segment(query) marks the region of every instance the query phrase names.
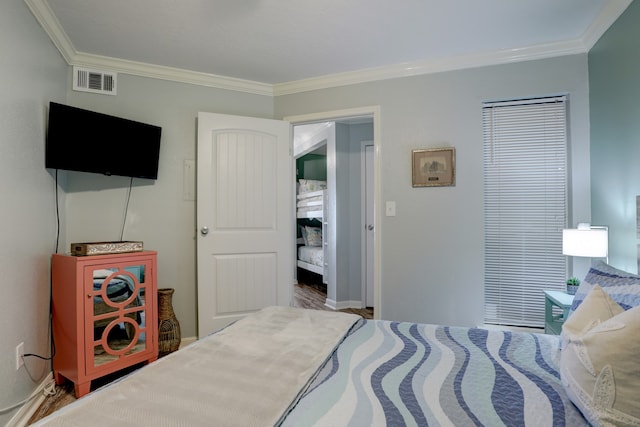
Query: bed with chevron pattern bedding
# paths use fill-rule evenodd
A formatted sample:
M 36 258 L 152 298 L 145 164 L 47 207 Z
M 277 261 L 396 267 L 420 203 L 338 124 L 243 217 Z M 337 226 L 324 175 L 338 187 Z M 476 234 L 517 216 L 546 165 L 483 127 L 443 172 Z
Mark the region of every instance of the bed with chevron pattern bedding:
M 538 334 L 372 320 L 361 320 L 336 350 L 300 400 L 283 422 L 284 426 L 502 426 L 581 426 L 588 425 L 578 409 L 571 403 L 562 386 L 558 370 L 559 352 L 557 336 Z
M 35 427 L 175 426 L 230 427 L 265 426 L 464 426 L 582 426 L 588 424 L 564 392 L 558 372 L 559 336 L 363 319 L 351 314 L 284 307 L 267 307 L 242 319 L 219 331 L 138 370 L 76 401 L 36 423 Z

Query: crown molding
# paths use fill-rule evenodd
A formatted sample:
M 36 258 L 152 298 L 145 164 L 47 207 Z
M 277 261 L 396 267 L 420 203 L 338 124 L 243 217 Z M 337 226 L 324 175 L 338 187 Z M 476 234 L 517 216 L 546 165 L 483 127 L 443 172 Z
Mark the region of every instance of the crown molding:
M 583 53 L 587 51 L 581 40 L 544 44 L 529 47 L 501 50 L 484 53 L 405 63 L 388 66 L 335 74 L 289 82 L 274 85 L 274 95 L 277 96 L 309 91 L 395 78 L 413 76 L 502 64 Z
M 632 0 L 618 0 L 605 3 L 603 9 L 596 19 L 591 24 L 582 37 L 584 43 L 589 51 L 622 14 L 632 2 Z
M 75 53 L 75 49 L 72 43 L 63 29 L 59 21 L 50 8 L 48 2 L 44 0 L 25 0 L 25 2 L 39 23 L 48 35 L 67 63 L 70 63 Z
M 273 85 L 252 81 L 169 67 L 89 54 L 80 52 L 75 54 L 73 58 L 69 63 L 71 65 L 108 70 L 133 75 L 190 84 L 268 96 L 273 96 Z
M 543 44 L 533 46 L 423 61 L 410 62 L 388 66 L 327 75 L 294 81 L 271 84 L 181 69 L 77 52 L 73 45 L 50 8 L 46 0 L 24 0 L 38 21 L 68 64 L 90 68 L 106 69 L 122 73 L 158 79 L 268 96 L 278 96 L 382 80 L 487 66 L 584 53 L 587 53 L 630 4 L 633 0 L 613 0 L 606 2 L 600 14 L 581 38 L 569 41 Z

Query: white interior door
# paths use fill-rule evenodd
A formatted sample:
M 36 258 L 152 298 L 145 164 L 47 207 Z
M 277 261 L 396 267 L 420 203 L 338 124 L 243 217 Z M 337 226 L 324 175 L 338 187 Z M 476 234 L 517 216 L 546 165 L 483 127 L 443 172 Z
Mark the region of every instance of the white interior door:
M 198 113 L 197 186 L 198 335 L 202 337 L 252 312 L 271 305 L 291 305 L 293 282 L 293 226 L 291 183 L 293 179 L 289 122 L 207 113 Z

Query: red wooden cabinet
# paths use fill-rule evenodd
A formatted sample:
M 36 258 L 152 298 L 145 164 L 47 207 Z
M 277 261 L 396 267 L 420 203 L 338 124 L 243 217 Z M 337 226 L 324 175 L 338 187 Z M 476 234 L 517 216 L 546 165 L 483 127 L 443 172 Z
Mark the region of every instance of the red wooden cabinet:
M 154 250 L 141 252 L 88 256 L 83 257 L 54 254 L 52 258 L 52 305 L 55 352 L 53 359 L 53 370 L 56 383 L 60 384 L 67 379 L 74 383 L 76 396 L 80 397 L 89 392 L 92 380 L 142 362 L 156 361 L 158 355 L 157 290 L 157 254 Z

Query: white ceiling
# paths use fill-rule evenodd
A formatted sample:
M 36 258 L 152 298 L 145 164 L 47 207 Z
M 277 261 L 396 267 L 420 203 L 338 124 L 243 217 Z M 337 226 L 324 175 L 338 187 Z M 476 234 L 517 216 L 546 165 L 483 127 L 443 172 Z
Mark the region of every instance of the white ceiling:
M 199 80 L 204 84 L 244 86 L 246 90 L 256 92 L 273 90 L 285 93 L 316 87 L 522 60 L 586 52 L 627 7 L 632 0 L 24 0 L 70 64 L 108 68 L 116 71 L 169 78 Z

